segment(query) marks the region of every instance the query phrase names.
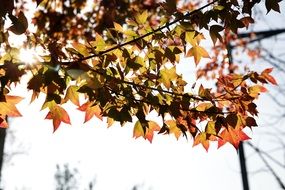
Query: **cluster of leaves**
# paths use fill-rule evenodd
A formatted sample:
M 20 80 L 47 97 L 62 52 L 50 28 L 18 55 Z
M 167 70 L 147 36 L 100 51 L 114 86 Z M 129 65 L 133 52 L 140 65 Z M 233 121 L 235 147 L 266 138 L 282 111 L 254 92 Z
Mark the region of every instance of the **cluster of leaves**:
M 106 1 L 66 0 L 61 1 L 51 0 L 47 1 L 36 0 L 38 7 L 33 19 L 36 29 L 34 33 L 25 30 L 28 26 L 24 11 L 25 0 L 19 1 L 17 7 L 12 0 L 7 1 L 1 0 L 1 4 L 10 2 L 9 6 L 0 7 L 1 25 L 1 48 L 5 50 L 0 56 L 0 68 L 1 94 L 0 125 L 6 127 L 5 116 L 21 116 L 15 106 L 19 98 L 8 95 L 11 84 L 19 82 L 24 74 L 29 74 L 28 89 L 33 92 L 32 101 L 37 98 L 40 93 L 46 93 L 46 99 L 41 109 L 49 109 L 46 119 L 53 120 L 54 132 L 62 122 L 70 124 L 70 119 L 67 112 L 61 105 L 68 101 L 72 102 L 81 111 L 85 112 L 85 123 L 94 116 L 100 119 L 106 116 L 109 127 L 116 121 L 122 124 L 134 121 L 134 138 L 143 137 L 151 142 L 155 133 L 164 134 L 174 134 L 176 138 L 191 136 L 194 140 L 194 145 L 201 144 L 208 150 L 209 141 L 218 141 L 219 147 L 228 142 L 238 149 L 239 142 L 250 138 L 242 131 L 246 127 L 257 126 L 254 118 L 258 113 L 254 100 L 258 98 L 259 93 L 267 91 L 262 84 L 269 83 L 276 84 L 275 79 L 270 75 L 271 69 L 266 69 L 262 73 L 250 72 L 243 74 L 239 74 L 233 69 L 234 65 L 225 55 L 222 60 L 215 53 L 211 56 L 201 44 L 205 37 L 202 31 L 209 33 L 217 53 L 226 49 L 232 35 L 237 33 L 239 28 L 245 28 L 254 21 L 251 15 L 252 8 L 261 1 L 216 0 L 202 6 L 203 1 L 185 3 L 175 0 L 168 0 L 162 3 L 154 0 L 117 1 L 111 0 Z M 211 59 L 211 64 L 224 69 L 227 64 L 229 69 L 228 73 L 220 72 L 216 79 L 217 87 L 212 89 L 204 88 L 202 84 L 196 88 L 196 93 L 184 91 L 187 83 L 182 75 L 177 73 L 176 68 L 180 61 L 182 55 L 189 57 L 198 65 L 203 58 Z M 11 33 L 3 27 L 7 14 L 13 24 L 8 30 L 16 34 L 25 33 L 27 38 L 23 47 L 41 48 L 45 55 L 36 63 L 32 65 L 27 65 L 17 58 L 19 50 L 15 47 L 11 47 L 8 38 Z M 162 127 L 154 121 L 148 120 L 146 115 L 155 110 L 163 122 Z M 272 10 L 279 11 L 278 0 L 267 0 L 265 4 L 268 11 Z M 85 96 L 85 103 L 79 101 L 80 94 Z M 13 16 L 14 11 L 17 16 Z

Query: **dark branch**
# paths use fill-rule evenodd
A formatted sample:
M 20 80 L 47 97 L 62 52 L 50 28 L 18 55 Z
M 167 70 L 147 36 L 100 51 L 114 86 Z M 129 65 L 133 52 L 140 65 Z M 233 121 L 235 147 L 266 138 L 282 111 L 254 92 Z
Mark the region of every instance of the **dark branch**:
M 261 150 L 255 147 L 249 142 L 248 143 L 250 146 L 251 147 L 253 148 L 261 159 L 272 174 L 276 180 L 279 185 L 281 189 L 285 190 L 285 186 L 280 178 L 274 170 L 270 165 L 266 159 L 265 158 L 263 154 L 263 152 L 259 151 Z
M 92 58 L 101 56 L 114 50 L 119 49 L 127 45 L 138 42 L 138 41 L 143 39 L 158 32 L 160 32 L 164 29 L 168 28 L 172 25 L 177 23 L 195 14 L 204 9 L 217 2 L 219 1 L 217 0 L 215 0 L 191 12 L 187 13 L 181 17 L 174 20 L 173 21 L 166 24 L 165 25 L 143 35 L 121 44 L 119 44 L 113 47 L 106 50 L 95 53 L 89 56 L 84 57 L 79 59 L 75 61 L 74 62 L 79 62 L 90 59 Z M 61 64 L 68 64 L 73 63 L 73 62 L 64 62 Z

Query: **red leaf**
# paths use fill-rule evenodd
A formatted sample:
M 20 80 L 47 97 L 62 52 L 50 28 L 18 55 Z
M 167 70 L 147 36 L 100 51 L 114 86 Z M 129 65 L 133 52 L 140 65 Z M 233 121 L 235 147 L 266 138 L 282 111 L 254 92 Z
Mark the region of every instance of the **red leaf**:
M 261 74 L 262 77 L 266 79 L 266 80 L 272 84 L 277 85 L 277 83 L 275 79 L 272 75 L 268 74 L 272 72 L 273 68 L 268 68 L 264 70 Z
M 50 108 L 50 110 L 46 116 L 45 119 L 49 119 L 53 120 L 54 132 L 56 131 L 61 123 L 62 122 L 69 124 L 71 124 L 70 121 L 70 120 L 69 116 L 65 109 L 61 107 L 58 105 L 54 105 L 54 106 Z

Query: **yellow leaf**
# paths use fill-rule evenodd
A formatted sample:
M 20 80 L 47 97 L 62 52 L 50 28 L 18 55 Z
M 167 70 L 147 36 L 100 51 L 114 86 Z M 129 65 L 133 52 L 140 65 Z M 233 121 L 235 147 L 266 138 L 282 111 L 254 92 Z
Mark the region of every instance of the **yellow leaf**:
M 136 138 L 143 136 L 144 138 L 144 133 L 145 135 L 143 127 L 140 121 L 139 120 L 135 123 L 133 131 L 133 137 Z
M 148 12 L 146 9 L 144 12 L 140 14 L 136 14 L 135 17 L 136 22 L 139 24 L 144 24 L 147 20 L 148 16 Z
M 170 134 L 174 134 L 174 135 L 178 141 L 179 136 L 180 137 L 182 133 L 182 132 L 177 126 L 176 121 L 172 120 L 168 120 L 164 122 L 166 123 L 165 124 L 168 126 L 169 132 Z
M 89 52 L 87 48 L 84 44 L 77 42 L 73 42 L 72 45 L 75 50 L 79 53 L 84 56 L 88 56 L 89 54 Z
M 176 80 L 177 78 L 176 68 L 175 67 L 171 67 L 173 68 L 167 69 L 167 68 L 160 70 L 160 78 L 159 80 L 163 83 L 165 87 L 169 89 L 171 85 L 171 82 Z
M 66 93 L 64 100 L 65 102 L 69 100 L 74 104 L 78 106 L 80 105 L 79 100 L 79 96 L 78 91 L 77 93 L 78 87 L 76 86 L 72 85 L 68 87 Z
M 210 58 L 210 57 L 207 51 L 202 47 L 198 45 L 196 45 L 194 46 L 188 50 L 187 55 L 186 53 L 186 57 L 190 57 L 193 56 L 194 58 L 195 64 L 198 65 L 199 61 L 200 63 L 201 58 Z
M 260 85 L 255 85 L 253 86 L 252 86 L 248 88 L 248 93 L 251 97 L 256 98 L 257 98 L 261 91 L 262 92 L 266 92 L 267 90 L 266 88 Z
M 114 27 L 117 32 L 121 32 L 122 34 L 123 30 L 123 27 L 119 24 L 115 22 L 113 22 Z

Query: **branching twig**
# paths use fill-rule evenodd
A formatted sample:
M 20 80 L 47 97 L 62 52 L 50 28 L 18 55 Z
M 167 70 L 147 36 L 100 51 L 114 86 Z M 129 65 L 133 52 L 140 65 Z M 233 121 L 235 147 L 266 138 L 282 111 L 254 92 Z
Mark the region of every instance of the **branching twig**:
M 259 149 L 249 142 L 247 142 L 247 144 L 251 145 L 249 146 L 253 148 L 261 159 L 272 174 L 281 188 L 281 189 L 285 190 L 285 186 L 281 179 L 280 178 L 274 170 L 270 165 L 266 159 L 264 159 L 266 158 L 263 156 L 267 154 L 263 154 L 265 153 Z M 269 156 L 268 154 L 267 156 Z
M 177 23 L 195 14 L 204 9 L 217 2 L 219 1 L 217 0 L 215 0 L 191 12 L 186 13 L 186 14 L 181 17 L 176 19 L 171 22 L 168 23 L 163 26 L 153 30 L 143 35 L 121 44 L 119 44 L 106 50 L 95 53 L 89 56 L 83 57 L 75 61 L 74 62 L 79 62 L 90 59 L 92 58 L 101 56 L 114 50 L 119 49 L 127 45 L 138 42 L 138 41 L 143 39 L 154 34 L 158 32 L 160 32 L 164 29 L 168 28 L 172 25 Z M 68 64 L 73 63 L 73 62 L 63 62 L 63 64 Z

